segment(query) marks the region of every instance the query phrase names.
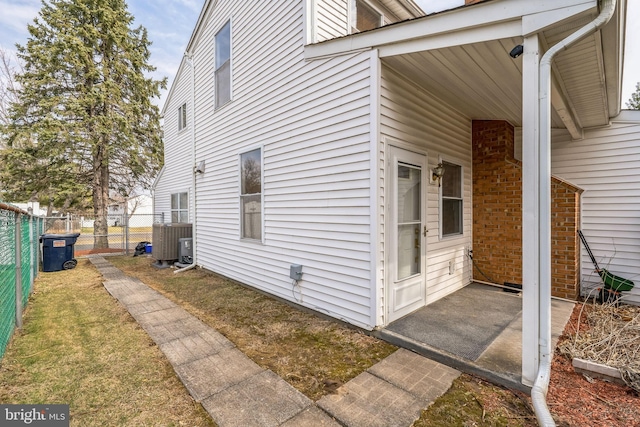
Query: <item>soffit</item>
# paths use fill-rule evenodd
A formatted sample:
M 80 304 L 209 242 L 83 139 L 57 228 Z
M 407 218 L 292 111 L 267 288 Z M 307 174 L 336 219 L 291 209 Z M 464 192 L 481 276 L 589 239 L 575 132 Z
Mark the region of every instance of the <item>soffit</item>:
M 431 94 L 452 105 L 464 114 L 473 119 L 507 120 L 515 126 L 522 126 L 522 57 L 514 59 L 508 55 L 514 46 L 523 43 L 522 36 L 502 39 L 386 57 L 381 61 Z M 606 125 L 609 121 L 609 113 L 600 33 L 598 32 L 557 55 L 553 65 L 554 77 L 568 104 L 572 107 L 579 125 L 585 128 Z M 590 21 L 595 17 L 595 13 L 588 13 L 559 27 L 548 29 L 542 33 L 543 48 L 552 46 Z M 565 127 L 558 116 L 552 111 L 552 126 L 558 128 Z

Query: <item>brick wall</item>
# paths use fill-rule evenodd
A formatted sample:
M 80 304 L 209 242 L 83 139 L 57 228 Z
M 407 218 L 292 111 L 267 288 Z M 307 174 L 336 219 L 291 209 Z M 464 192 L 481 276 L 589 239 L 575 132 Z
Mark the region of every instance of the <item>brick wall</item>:
M 472 127 L 473 149 L 473 253 L 474 261 L 484 275 L 474 268 L 473 279 L 502 284 L 506 282 L 522 284 L 522 171 L 520 162 L 514 158 L 514 129 L 507 121 L 489 121 L 475 120 Z M 579 289 L 579 245 L 576 233 L 579 226 L 580 189 L 570 184 L 554 178 L 552 182 L 552 295 L 572 299 L 577 298 Z

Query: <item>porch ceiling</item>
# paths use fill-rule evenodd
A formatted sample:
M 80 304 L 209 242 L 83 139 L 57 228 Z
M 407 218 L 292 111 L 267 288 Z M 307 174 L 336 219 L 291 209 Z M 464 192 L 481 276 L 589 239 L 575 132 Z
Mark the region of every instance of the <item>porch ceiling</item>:
M 522 57 L 512 59 L 509 54 L 512 48 L 523 43 L 523 37 L 511 37 L 502 39 L 383 57 L 383 63 L 400 73 L 433 95 L 452 105 L 464 114 L 473 119 L 506 120 L 518 127 L 522 126 Z M 602 33 L 608 31 L 613 34 L 617 29 L 606 28 L 557 55 L 553 65 L 555 99 L 562 99 L 564 105 L 554 105 L 555 108 L 569 109 L 577 126 L 583 128 L 607 125 L 610 117 L 617 114 L 617 106 L 609 105 L 617 97 L 608 91 L 619 92 L 618 82 L 607 81 L 606 76 L 616 76 L 617 69 L 607 71 L 605 67 L 616 68 L 616 61 L 607 62 Z M 557 27 L 550 28 L 541 33 L 542 52 L 589 22 L 597 15 L 595 9 Z M 552 109 L 552 127 L 557 128 L 566 128 L 556 111 Z M 620 25 L 612 21 L 608 26 Z

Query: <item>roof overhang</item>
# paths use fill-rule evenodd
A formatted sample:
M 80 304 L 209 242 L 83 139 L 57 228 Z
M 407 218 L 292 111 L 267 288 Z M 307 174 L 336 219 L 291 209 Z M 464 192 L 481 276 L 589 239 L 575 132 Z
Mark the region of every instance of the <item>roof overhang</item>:
M 522 122 L 522 58 L 510 58 L 509 53 L 514 46 L 522 43 L 525 36 L 536 34 L 540 36 L 542 52 L 592 20 L 598 13 L 598 0 L 556 0 L 552 2 L 521 0 L 490 0 L 365 32 L 305 46 L 305 57 L 309 60 L 375 49 L 384 64 L 434 95 L 449 103 L 473 119 L 494 119 L 507 120 L 518 127 Z M 620 110 L 626 0 L 620 0 L 615 15 L 603 29 L 558 55 L 553 68 L 552 98 L 554 107 L 553 126 L 568 129 L 575 139 L 581 137 L 582 129 L 606 125 Z

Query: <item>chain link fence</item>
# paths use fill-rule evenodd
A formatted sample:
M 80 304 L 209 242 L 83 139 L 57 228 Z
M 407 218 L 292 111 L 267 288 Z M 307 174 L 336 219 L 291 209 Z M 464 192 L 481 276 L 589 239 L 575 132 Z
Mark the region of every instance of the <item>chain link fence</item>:
M 32 216 L 16 207 L 0 202 L 0 358 L 2 357 L 16 327 L 21 327 L 22 321 L 22 312 L 33 289 L 33 284 L 38 273 L 39 263 L 39 238 L 44 229 L 44 219 Z
M 94 254 L 133 254 L 137 244 L 141 242 L 152 242 L 152 224 L 164 222 L 162 215 L 146 214 L 108 214 L 107 219 L 108 230 L 106 235 L 99 235 L 94 233 L 94 227 L 95 217 L 91 215 L 72 215 L 45 218 L 45 233 L 53 234 L 81 233 L 74 246 L 75 257 L 79 257 Z M 108 247 L 104 248 L 94 248 L 94 241 L 97 237 L 107 237 Z

